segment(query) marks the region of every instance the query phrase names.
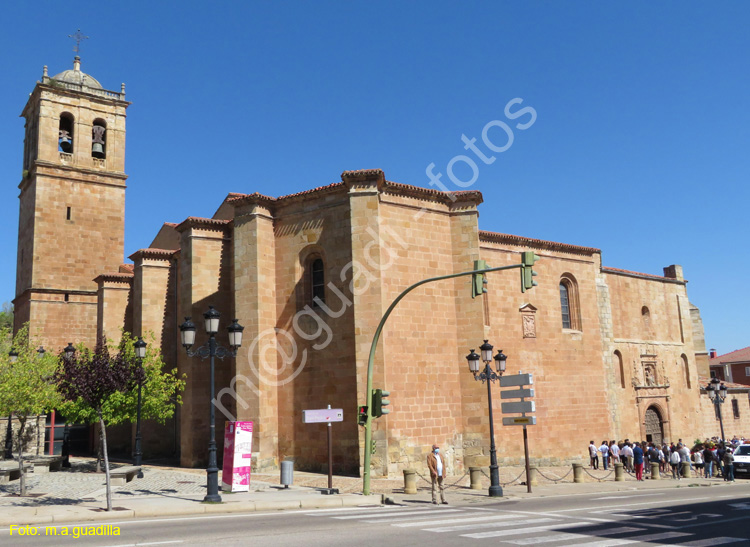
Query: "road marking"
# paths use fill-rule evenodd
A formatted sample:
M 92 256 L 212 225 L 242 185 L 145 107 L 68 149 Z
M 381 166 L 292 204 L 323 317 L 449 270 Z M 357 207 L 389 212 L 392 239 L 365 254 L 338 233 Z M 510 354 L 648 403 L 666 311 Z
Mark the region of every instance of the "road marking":
M 500 515 L 498 516 L 483 516 L 477 517 L 449 519 L 440 521 L 439 524 L 454 524 L 470 522 L 479 522 L 501 520 L 514 519 L 518 518 L 513 515 Z M 400 527 L 408 527 L 423 526 L 425 522 L 406 522 L 393 524 L 391 526 Z
M 624 496 L 608 496 L 606 497 L 595 498 L 591 499 L 594 501 L 599 500 L 606 500 L 617 499 L 621 500 Z M 636 495 L 626 496 L 628 499 L 632 498 L 643 497 L 647 497 L 660 495 L 661 494 L 654 493 L 652 494 L 642 494 Z
M 632 536 L 627 539 L 643 542 L 659 541 L 661 540 L 670 539 L 692 535 L 692 534 L 680 532 L 662 532 L 664 533 L 651 534 L 636 536 Z
M 546 522 L 554 522 L 555 519 L 549 518 L 537 518 L 510 522 L 499 522 L 461 525 L 433 528 L 424 528 L 423 531 L 427 531 L 439 533 L 459 531 L 469 529 L 492 528 L 497 528 L 522 525 L 535 524 L 540 524 Z
M 736 509 L 742 509 L 746 510 L 750 509 L 750 503 L 740 503 L 736 504 L 728 504 L 732 507 Z
M 361 520 L 365 523 L 394 523 L 405 522 L 415 520 L 433 520 L 437 518 L 439 519 L 435 524 L 439 523 L 443 520 L 439 518 L 439 514 L 452 513 L 460 513 L 467 514 L 463 511 L 458 509 L 453 509 L 451 510 L 441 510 L 434 513 L 427 512 L 427 511 L 412 515 L 401 516 L 391 515 L 387 516 L 391 518 L 381 518 L 371 517 L 370 520 Z
M 717 538 L 713 538 L 700 540 L 680 544 L 683 546 L 692 547 L 707 547 L 724 544 L 748 541 L 744 538 L 722 537 Z
M 398 510 L 388 510 L 373 512 L 359 513 L 352 515 L 330 517 L 338 520 L 342 520 L 364 518 L 375 518 L 399 515 L 417 514 L 428 513 L 433 513 L 447 510 L 420 508 L 414 508 L 416 509 Z
M 179 543 L 183 543 L 183 540 L 176 540 L 172 541 L 167 541 L 155 542 L 131 544 L 124 544 L 113 546 L 107 546 L 110 547 L 138 547 L 156 545 L 172 544 Z
M 327 516 L 323 514 L 328 513 L 346 512 L 359 511 L 364 512 L 368 511 L 379 510 L 377 506 L 371 506 L 367 507 L 342 507 L 331 509 L 326 509 L 314 510 L 306 509 L 305 516 L 319 516 L 317 515 Z M 397 507 L 407 507 L 405 506 L 392 506 L 392 508 L 383 508 L 382 511 L 389 511 L 396 510 Z
M 461 537 L 466 537 L 476 539 L 488 538 L 493 537 L 516 535 L 539 532 L 556 531 L 560 529 L 574 527 L 582 527 L 590 524 L 586 522 L 574 522 L 570 523 L 564 523 L 513 530 L 500 530 L 488 532 L 466 534 L 462 534 Z
M 508 540 L 504 542 L 515 545 L 534 545 L 540 543 L 544 543 L 562 541 L 568 541 L 582 539 L 588 539 L 591 537 L 581 534 L 562 533 L 548 536 L 527 538 L 516 540 Z
M 635 503 L 633 504 L 615 505 L 610 507 L 609 509 L 617 509 L 647 505 L 660 504 L 664 503 L 664 500 L 654 500 L 652 501 Z M 563 509 L 554 511 L 560 513 L 564 512 L 583 511 L 588 511 L 593 512 L 596 510 L 601 510 L 601 505 L 598 506 L 581 508 Z M 691 504 L 696 501 L 711 499 L 715 499 L 716 498 L 704 497 L 697 498 L 693 498 L 677 505 L 677 506 Z M 681 500 L 674 500 L 675 502 Z

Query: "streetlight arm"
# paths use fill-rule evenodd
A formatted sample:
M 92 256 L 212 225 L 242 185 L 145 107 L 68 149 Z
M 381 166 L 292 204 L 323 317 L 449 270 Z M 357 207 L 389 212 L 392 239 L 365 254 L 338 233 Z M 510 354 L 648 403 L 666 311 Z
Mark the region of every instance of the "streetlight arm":
M 378 343 L 384 324 L 395 307 L 408 293 L 420 286 L 431 282 L 483 273 L 520 268 L 525 264 L 515 264 L 506 266 L 474 270 L 425 279 L 408 287 L 395 298 L 382 317 L 374 334 L 369 355 L 368 362 L 366 397 L 367 414 L 365 426 L 365 441 L 363 495 L 369 495 L 370 487 L 370 470 L 372 433 L 371 429 L 372 417 L 372 387 L 374 368 L 374 359 Z

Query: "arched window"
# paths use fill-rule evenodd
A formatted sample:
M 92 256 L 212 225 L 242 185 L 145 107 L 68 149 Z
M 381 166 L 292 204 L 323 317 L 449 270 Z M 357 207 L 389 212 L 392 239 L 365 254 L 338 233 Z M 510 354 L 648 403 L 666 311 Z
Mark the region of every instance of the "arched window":
M 569 274 L 564 274 L 561 278 L 559 286 L 561 310 L 562 324 L 563 329 L 581 330 L 580 308 L 578 302 L 578 293 L 577 284 L 574 277 Z
M 622 355 L 618 349 L 614 353 L 614 362 L 617 372 L 618 370 L 620 380 L 621 388 L 625 388 L 626 386 L 623 359 Z
M 105 136 L 106 128 L 106 122 L 100 118 L 93 121 L 92 132 L 92 149 L 91 153 L 92 157 L 102 159 L 106 158 L 106 140 Z
M 74 118 L 72 114 L 66 112 L 61 114 L 59 123 L 58 144 L 58 151 L 68 154 L 72 154 L 73 150 L 74 128 Z
M 691 381 L 689 368 L 688 359 L 686 355 L 682 353 L 681 358 L 682 366 L 684 371 L 686 386 L 689 389 L 691 389 Z
M 311 303 L 312 306 L 319 306 L 319 303 L 325 303 L 325 278 L 324 263 L 321 258 L 314 258 L 310 264 L 309 273 L 310 271 Z
M 646 333 L 650 332 L 651 325 L 650 318 L 650 312 L 647 306 L 643 306 L 641 311 L 642 317 L 642 322 Z

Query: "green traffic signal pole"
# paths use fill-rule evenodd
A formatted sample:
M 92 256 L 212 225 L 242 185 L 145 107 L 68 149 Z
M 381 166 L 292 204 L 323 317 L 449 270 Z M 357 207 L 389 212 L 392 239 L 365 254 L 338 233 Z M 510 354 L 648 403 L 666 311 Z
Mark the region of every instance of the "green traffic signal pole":
M 518 268 L 522 268 L 525 264 L 516 264 L 507 266 L 475 270 L 431 278 L 422 280 L 408 287 L 393 301 L 383 316 L 374 334 L 369 355 L 368 364 L 366 400 L 367 412 L 365 427 L 365 445 L 363 487 L 363 495 L 370 495 L 370 471 L 372 451 L 372 398 L 372 390 L 374 359 L 378 342 L 385 323 L 391 313 L 398 303 L 410 292 L 417 287 L 431 282 L 471 275 Z

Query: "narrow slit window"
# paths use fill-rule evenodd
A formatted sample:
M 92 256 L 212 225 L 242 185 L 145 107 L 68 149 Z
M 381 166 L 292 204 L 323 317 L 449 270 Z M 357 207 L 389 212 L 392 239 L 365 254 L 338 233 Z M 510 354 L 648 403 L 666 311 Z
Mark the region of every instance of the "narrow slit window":
M 732 399 L 732 405 L 733 415 L 735 419 L 739 419 L 740 417 L 739 408 L 739 404 L 737 399 Z
M 64 296 L 64 300 L 65 302 L 69 302 L 69 293 L 65 293 Z
M 559 284 L 560 292 L 560 296 L 562 316 L 562 323 L 564 329 L 570 329 L 571 327 L 569 298 L 569 294 L 568 287 L 563 283 Z
M 71 220 L 72 214 L 72 209 L 69 205 L 66 209 L 66 220 Z
M 324 264 L 322 259 L 318 258 L 311 263 L 311 288 L 312 302 L 313 306 L 318 306 L 317 298 L 320 302 L 325 303 L 325 285 Z

